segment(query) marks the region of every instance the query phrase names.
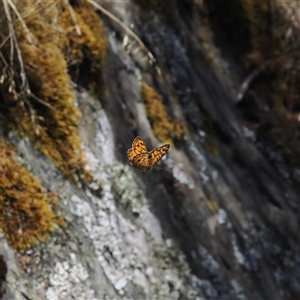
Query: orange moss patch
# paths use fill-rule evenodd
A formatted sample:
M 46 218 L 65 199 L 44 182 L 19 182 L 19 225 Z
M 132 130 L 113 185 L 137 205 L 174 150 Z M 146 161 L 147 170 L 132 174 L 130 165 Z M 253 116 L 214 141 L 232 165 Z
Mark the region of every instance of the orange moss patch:
M 164 105 L 162 96 L 156 91 L 145 83 L 143 82 L 141 86 L 141 90 L 142 98 L 145 104 L 148 118 L 149 118 L 154 133 L 160 141 L 173 145 L 173 139 L 182 140 L 187 132 L 185 126 L 177 120 L 171 122 L 168 115 Z
M 58 199 L 55 193 L 47 193 L 36 177 L 25 167 L 16 161 L 14 157 L 15 153 L 13 148 L 0 139 L 1 162 L 0 171 L 1 175 L 0 182 L 0 228 L 8 242 L 15 250 L 22 251 L 32 246 L 40 241 L 46 241 L 49 236 L 55 229 L 55 224 L 64 225 L 62 219 L 57 216 L 53 210 L 54 207 L 58 205 Z
M 83 5 L 72 8 L 68 1 L 61 1 L 51 0 L 44 2 L 26 0 L 15 3 L 23 19 L 23 24 L 14 23 L 18 43 L 21 53 L 30 90 L 36 97 L 27 96 L 21 86 L 20 67 L 18 59 L 15 59 L 15 64 L 12 71 L 13 76 L 3 76 L 6 80 L 1 87 L 5 102 L 4 106 L 6 111 L 3 115 L 7 120 L 3 125 L 13 123 L 11 128 L 17 128 L 22 135 L 28 135 L 36 147 L 51 159 L 64 173 L 67 177 L 76 182 L 76 173 L 88 182 L 91 178 L 91 174 L 85 170 L 86 160 L 81 147 L 81 142 L 78 132 L 78 118 L 82 115 L 75 105 L 75 94 L 69 74 L 69 65 L 74 65 L 89 61 L 92 71 L 101 69 L 101 64 L 106 50 L 107 40 L 104 36 L 99 17 L 86 1 L 79 1 Z M 3 49 L 3 54 L 8 63 L 10 52 L 9 43 Z M 81 36 L 76 30 L 76 24 L 80 27 Z M 70 17 L 73 11 L 75 18 Z
M 84 6 L 74 7 L 74 13 L 75 17 L 81 31 L 81 35 L 78 35 L 74 26 L 74 21 L 71 16 L 69 11 L 65 7 L 59 17 L 59 21 L 60 25 L 67 37 L 65 46 L 65 50 L 67 50 L 68 59 L 73 63 L 81 63 L 84 57 L 88 55 L 88 59 L 92 60 L 92 68 L 100 68 L 107 49 L 107 38 L 104 33 L 104 30 L 101 24 L 100 19 L 89 3 L 85 3 Z

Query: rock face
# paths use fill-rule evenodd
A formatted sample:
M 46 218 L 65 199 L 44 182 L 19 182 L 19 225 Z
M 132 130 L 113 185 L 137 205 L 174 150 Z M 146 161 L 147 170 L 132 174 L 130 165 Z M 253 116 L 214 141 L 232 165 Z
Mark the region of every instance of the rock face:
M 80 134 L 88 160 L 88 165 L 93 174 L 93 183 L 88 186 L 77 186 L 69 182 L 46 157 L 34 149 L 28 140 L 11 133 L 8 139 L 16 147 L 19 157 L 49 190 L 57 192 L 61 199 L 61 209 L 67 222 L 67 229 L 57 229 L 48 244 L 41 244 L 22 254 L 14 253 L 2 237 L 0 250 L 7 265 L 4 299 L 223 299 L 288 299 L 300 297 L 300 275 L 299 194 L 257 148 L 254 134 L 244 127 L 234 104 L 234 97 L 227 85 L 235 85 L 230 75 L 226 83 L 215 67 L 204 59 L 202 45 L 197 37 L 197 30 L 201 25 L 183 9 L 178 15 L 176 28 L 166 24 L 158 14 L 150 11 L 146 20 L 140 18 L 139 7 L 131 3 L 113 2 L 105 7 L 127 25 L 133 24 L 135 31 L 151 51 L 157 62 L 151 65 L 145 51 L 136 44 L 126 44 L 127 32 L 103 15 L 109 39 L 109 47 L 103 71 L 105 92 L 101 98 L 94 97 L 84 88 L 78 89 L 77 101 L 83 116 L 80 122 Z M 141 96 L 141 80 L 154 88 L 163 96 L 168 113 L 182 122 L 187 129 L 185 138 L 171 146 L 166 158 L 149 172 L 145 173 L 130 166 L 126 153 L 136 135 L 142 136 L 150 150 L 160 144 L 153 133 Z

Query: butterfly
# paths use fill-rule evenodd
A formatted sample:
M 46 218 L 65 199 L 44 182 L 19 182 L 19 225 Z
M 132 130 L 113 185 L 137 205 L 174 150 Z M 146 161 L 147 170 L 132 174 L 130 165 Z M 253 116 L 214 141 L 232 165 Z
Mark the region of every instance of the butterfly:
M 128 149 L 127 153 L 130 163 L 135 167 L 145 172 L 150 171 L 155 164 L 166 154 L 170 147 L 170 145 L 169 144 L 165 144 L 155 149 L 150 152 L 148 152 L 145 144 L 141 137 L 137 136 L 134 140 L 132 144 L 132 148 Z

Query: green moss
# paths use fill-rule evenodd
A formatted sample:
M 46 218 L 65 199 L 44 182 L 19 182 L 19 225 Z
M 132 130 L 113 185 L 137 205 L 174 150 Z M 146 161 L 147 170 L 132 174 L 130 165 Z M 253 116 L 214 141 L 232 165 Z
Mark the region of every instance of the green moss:
M 143 81 L 141 88 L 142 99 L 145 104 L 147 115 L 149 119 L 154 133 L 157 138 L 161 141 L 173 145 L 173 139 L 182 140 L 187 132 L 186 128 L 183 124 L 176 120 L 172 122 L 169 117 L 167 113 L 166 109 L 163 103 L 163 99 L 161 95 L 156 91 L 145 83 Z
M 3 234 L 11 246 L 18 251 L 22 251 L 32 246 L 40 241 L 46 241 L 49 236 L 55 229 L 55 224 L 64 225 L 63 221 L 55 214 L 54 210 L 58 203 L 58 199 L 56 194 L 45 191 L 38 179 L 14 158 L 15 153 L 13 148 L 0 139 L 1 159 L 1 164 L 0 199 L 0 227 Z

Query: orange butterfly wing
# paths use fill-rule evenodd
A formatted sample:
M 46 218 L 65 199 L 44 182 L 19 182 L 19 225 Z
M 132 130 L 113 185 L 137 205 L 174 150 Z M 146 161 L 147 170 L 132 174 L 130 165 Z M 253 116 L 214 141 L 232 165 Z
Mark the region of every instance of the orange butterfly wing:
M 151 151 L 152 152 L 147 152 L 146 146 L 145 145 L 143 141 L 140 137 L 138 137 L 133 141 L 132 148 L 127 151 L 129 162 L 135 167 L 144 171 L 149 171 L 167 152 L 171 145 L 167 144 L 166 144 Z
M 161 146 L 156 149 L 152 150 L 150 153 L 152 156 L 152 164 L 154 165 L 166 154 L 170 147 L 170 145 L 169 144 L 165 144 Z
M 147 151 L 147 149 L 144 142 L 141 137 L 140 138 L 139 136 L 135 138 L 132 144 L 132 148 L 128 149 L 127 153 L 129 161 L 131 162 L 135 156 L 141 153 L 146 153 Z

